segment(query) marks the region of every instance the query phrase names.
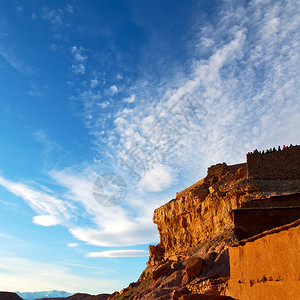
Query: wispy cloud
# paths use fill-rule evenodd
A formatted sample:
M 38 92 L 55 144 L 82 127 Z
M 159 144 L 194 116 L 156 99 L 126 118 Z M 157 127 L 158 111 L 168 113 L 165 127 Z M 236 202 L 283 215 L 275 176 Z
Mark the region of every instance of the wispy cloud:
M 27 92 L 30 96 L 36 97 L 34 96 L 38 97 L 41 97 L 42 95 L 41 91 L 38 88 L 33 82 L 31 85 L 30 91 L 29 89 Z
M 240 5 L 234 6 L 224 3 L 215 24 L 208 24 L 199 28 L 199 35 L 194 42 L 194 47 L 203 55 L 201 59 L 190 58 L 191 72 L 184 75 L 176 74 L 175 78 L 166 76 L 161 87 L 141 80 L 128 89 L 135 91 L 135 106 L 130 109 L 121 109 L 114 117 L 115 130 L 110 133 L 107 143 L 117 159 L 128 160 L 132 167 L 138 169 L 138 164 L 130 161 L 132 157 L 131 152 L 139 147 L 139 157 L 147 161 L 157 158 L 161 165 L 179 172 L 181 177 L 193 182 L 199 178 L 199 169 L 204 176 L 207 167 L 214 163 L 225 161 L 232 163 L 245 161 L 245 153 L 254 148 L 263 148 L 283 143 L 297 143 L 299 122 L 300 104 L 298 92 L 300 63 L 298 50 L 300 42 L 296 32 L 300 29 L 298 4 L 292 3 L 251 1 L 247 7 Z M 203 107 L 206 112 L 198 110 L 193 116 L 190 110 L 188 125 L 182 112 L 189 105 L 188 98 L 184 95 L 189 95 Z M 160 123 L 165 129 L 165 133 L 158 134 L 153 131 L 159 139 L 152 143 L 147 134 L 152 127 Z M 177 112 L 174 116 L 174 103 L 179 103 Z M 112 140 L 112 135 L 118 138 Z M 157 149 L 162 150 L 160 155 Z
M 17 14 L 22 15 L 23 15 L 24 9 L 22 5 L 18 5 L 17 7 L 16 5 L 16 10 Z
M 118 89 L 116 85 L 112 85 L 109 89 L 109 94 L 113 95 L 117 93 L 118 91 Z
M 88 253 L 86 256 L 87 257 L 94 257 L 92 258 L 99 257 L 140 257 L 149 256 L 149 252 L 144 250 L 110 250 L 112 251 L 93 252 Z
M 291 3 L 254 1 L 246 7 L 237 3 L 234 10 L 226 1 L 220 10 L 215 23 L 201 24 L 192 45 L 195 56 L 190 58 L 190 74 L 162 75 L 160 86 L 142 77 L 128 88 L 128 97 L 123 97 L 123 102 L 135 104 L 131 107 L 117 106 L 106 115 L 100 110 L 100 103 L 105 103 L 105 94 L 92 90 L 91 79 L 87 80 L 89 86 L 80 91 L 86 125 L 95 138 L 95 146 L 99 145 L 99 153 L 106 153 L 112 163 L 112 171 L 123 175 L 131 189 L 121 206 L 107 209 L 96 204 L 91 194 L 91 184 L 97 177 L 86 179 L 76 173 L 62 171 L 51 172 L 52 177 L 61 185 L 69 189 L 67 197 L 81 204 L 92 217 L 94 227 L 77 226 L 69 229 L 74 237 L 89 244 L 109 247 L 141 244 L 156 240 L 155 227 L 151 224 L 152 210 L 175 195 L 173 185 L 183 187 L 196 181 L 205 176 L 206 168 L 212 164 L 221 162 L 234 163 L 245 161 L 245 153 L 254 148 L 263 148 L 283 143 L 297 143 L 299 122 L 299 96 L 296 88 L 299 84 L 300 61 L 298 51 L 300 43 L 297 33 L 300 28 L 300 23 L 293 12 L 297 11 L 297 5 Z M 106 91 L 111 94 L 119 92 L 117 86 L 113 84 Z M 77 62 L 87 64 L 84 52 L 77 57 Z M 88 78 L 94 78 L 94 72 L 91 77 L 87 72 L 83 74 Z M 97 174 L 106 168 L 98 166 Z M 92 168 L 86 172 L 91 174 L 96 170 Z M 105 127 L 106 121 L 114 126 Z M 173 190 L 168 195 L 168 189 Z
M 66 188 L 67 192 L 63 197 L 81 206 L 87 214 L 88 218 L 93 221 L 94 227 L 73 226 L 69 228 L 70 233 L 76 238 L 89 244 L 93 245 L 110 247 L 127 246 L 142 244 L 146 244 L 150 241 L 157 241 L 157 234 L 154 229 L 155 227 L 152 222 L 148 218 L 143 211 L 133 215 L 127 212 L 126 209 L 120 206 L 110 207 L 105 207 L 98 204 L 92 194 L 93 186 L 97 176 L 92 170 L 86 169 L 81 175 L 77 174 L 70 170 L 56 171 L 52 170 L 50 174 L 56 183 Z
M 55 142 L 51 140 L 45 132 L 41 129 L 39 129 L 33 133 L 33 136 L 35 140 L 44 146 L 43 154 L 48 157 L 50 153 L 54 151 L 58 151 L 61 150 L 61 147 Z
M 85 48 L 81 47 L 74 46 L 71 48 L 71 52 L 73 56 L 74 64 L 72 65 L 72 69 L 75 74 L 81 74 L 81 75 L 85 74 L 85 61 L 87 60 L 87 56 L 83 54 Z
M 68 4 L 66 6 L 66 11 L 71 14 L 75 13 L 74 12 L 74 7 L 72 5 Z
M 6 61 L 12 67 L 18 71 L 24 74 L 28 74 L 31 75 L 35 74 L 35 73 L 32 68 L 25 63 L 16 53 L 6 42 L 4 46 L 4 44 L 0 45 L 0 54 Z
M 234 163 L 245 161 L 245 153 L 256 148 L 266 148 L 280 144 L 297 143 L 299 138 L 300 102 L 298 88 L 300 84 L 300 37 L 299 6 L 298 2 L 266 1 L 251 1 L 245 5 L 231 1 L 225 1 L 213 23 L 204 23 L 199 21 L 198 32 L 190 43 L 190 59 L 186 62 L 189 72 L 175 74 L 160 74 L 160 84 L 149 76 L 141 77 L 132 83 L 128 81 L 125 95 L 119 77 L 116 82 L 102 83 L 105 81 L 91 64 L 92 58 L 88 57 L 89 49 L 74 45 L 68 54 L 72 56 L 72 69 L 77 81 L 73 85 L 76 99 L 82 104 L 81 113 L 89 133 L 94 136 L 94 146 L 97 153 L 95 163 L 87 161 L 86 165 L 50 171 L 48 176 L 64 190 L 57 198 L 44 191 L 2 178 L 0 184 L 16 195 L 24 199 L 39 215 L 34 220 L 41 225 L 59 222 L 65 225 L 74 237 L 89 244 L 107 247 L 129 246 L 158 241 L 156 229 L 152 222 L 152 210 L 175 196 L 174 188 L 187 186 L 205 176 L 206 168 L 212 164 L 221 162 Z M 107 171 L 118 173 L 126 179 L 128 188 L 127 197 L 119 206 L 108 208 L 99 205 L 92 195 L 93 184 L 98 176 Z M 60 15 L 48 12 L 48 21 L 60 23 Z M 47 139 L 41 132 L 37 137 L 47 146 Z M 73 214 L 77 220 L 72 223 L 61 221 L 70 219 Z M 88 219 L 90 226 L 81 224 L 82 217 Z M 113 255 L 118 253 L 101 251 L 99 255 Z M 124 103 L 132 104 L 124 108 Z M 120 101 L 114 101 L 118 96 Z
M 133 93 L 131 96 L 123 99 L 123 101 L 130 104 L 135 102 L 135 96 Z
M 6 179 L 0 176 L 0 184 L 9 191 L 15 195 L 21 198 L 35 211 L 41 215 L 34 217 L 33 221 L 37 224 L 45 226 L 60 224 L 66 224 L 67 221 L 71 219 L 71 214 L 72 206 L 62 200 L 58 199 L 53 196 L 41 191 L 32 188 L 20 182 L 14 182 Z
M 58 26 L 62 26 L 63 24 L 64 11 L 61 9 L 50 9 L 44 6 L 42 14 L 43 19 L 44 19 L 50 22 L 52 26 L 56 27 Z

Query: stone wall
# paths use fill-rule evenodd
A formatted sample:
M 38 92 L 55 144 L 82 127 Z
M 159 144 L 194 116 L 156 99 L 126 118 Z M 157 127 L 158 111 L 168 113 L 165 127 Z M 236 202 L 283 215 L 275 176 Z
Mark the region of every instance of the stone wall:
M 270 153 L 262 153 L 256 152 L 247 154 L 248 176 L 257 179 L 274 180 L 278 179 L 282 180 L 295 179 L 300 179 L 300 146 L 292 146 L 280 151 L 274 151 Z
M 228 289 L 226 294 L 234 298 L 242 300 L 265 299 L 263 300 L 299 299 L 300 291 L 300 286 L 299 282 L 300 278 L 300 220 L 290 224 L 264 233 L 246 241 L 241 241 L 238 246 L 229 247 L 230 269 L 230 279 L 228 283 Z

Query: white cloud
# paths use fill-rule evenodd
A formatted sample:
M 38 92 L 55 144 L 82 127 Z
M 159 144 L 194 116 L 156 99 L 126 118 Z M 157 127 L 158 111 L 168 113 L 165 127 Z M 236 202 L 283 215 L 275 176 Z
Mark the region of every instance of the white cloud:
M 245 153 L 256 148 L 262 149 L 281 144 L 297 143 L 299 138 L 300 102 L 298 88 L 300 84 L 299 36 L 300 26 L 297 2 L 265 1 L 250 1 L 245 7 L 226 0 L 213 24 L 200 24 L 195 40 L 190 42 L 192 53 L 199 52 L 187 62 L 189 73 L 161 76 L 161 84 L 141 78 L 128 88 L 132 96 L 122 101 L 135 104 L 132 109 L 110 105 L 110 115 L 104 109 L 107 95 L 119 92 L 118 86 L 113 85 L 102 94 L 94 88 L 100 83 L 93 82 L 96 72 L 88 73 L 88 49 L 75 46 L 71 49 L 73 69 L 84 80 L 79 85 L 77 99 L 82 101 L 86 128 L 95 136 L 95 146 L 101 155 L 108 158 L 100 164 L 80 169 L 53 170 L 49 176 L 66 191 L 58 199 L 46 193 L 0 178 L 0 183 L 27 202 L 38 214 L 53 216 L 59 220 L 68 220 L 74 211 L 75 217 L 89 220 L 90 227 L 82 227 L 80 222 L 66 225 L 74 237 L 89 244 L 101 246 L 129 246 L 157 241 L 157 233 L 151 219 L 154 208 L 172 198 L 163 191 L 177 183 L 181 187 L 194 183 L 206 174 L 207 167 L 218 162 L 236 163 L 245 161 Z M 128 196 L 120 206 L 109 208 L 102 207 L 92 196 L 93 182 L 102 171 L 107 169 L 122 173 L 128 184 Z M 138 170 L 137 161 L 133 159 L 132 167 L 141 172 L 142 177 L 140 181 L 133 177 L 131 170 L 118 170 L 119 157 L 128 160 L 139 157 L 147 164 L 145 170 Z M 72 203 L 77 208 L 71 208 L 68 203 Z M 153 164 L 155 158 L 159 163 Z M 150 192 L 158 192 L 153 196 Z M 75 80 L 73 86 L 78 86 Z
M 67 193 L 63 197 L 82 207 L 81 211 L 88 217 L 89 221 L 94 223 L 93 228 L 76 226 L 69 227 L 70 233 L 76 238 L 89 244 L 93 245 L 109 247 L 130 246 L 140 244 L 146 244 L 152 241 L 157 242 L 157 233 L 151 219 L 146 216 L 144 211 L 137 211 L 137 204 L 132 204 L 127 197 L 126 202 L 127 206 L 132 205 L 132 209 L 133 215 L 120 206 L 109 207 L 105 207 L 99 204 L 95 199 L 92 192 L 94 182 L 98 176 L 94 173 L 93 169 L 88 169 L 78 174 L 71 170 L 51 171 L 49 175 L 60 185 L 67 189 Z
M 7 62 L 12 67 L 18 71 L 26 75 L 30 75 L 35 74 L 35 73 L 32 68 L 19 58 L 19 56 L 13 48 L 1 41 L 0 46 L 0 54 Z
M 72 69 L 74 73 L 79 74 L 85 74 L 85 66 L 82 64 L 77 64 L 75 65 L 76 64 L 72 65 Z
M 26 92 L 31 96 L 41 97 L 42 95 L 41 91 L 39 90 L 35 84 L 31 84 L 31 87 L 29 91 Z
M 85 256 L 88 257 L 94 257 L 92 258 L 99 257 L 140 257 L 149 256 L 149 252 L 144 250 L 108 250 L 110 251 L 92 252 L 89 253 Z
M 135 102 L 135 94 L 130 95 L 132 96 L 123 99 L 123 101 L 130 104 Z
M 151 82 L 138 81 L 135 85 L 127 87 L 136 94 L 135 107 L 125 114 L 123 108 L 115 116 L 114 123 L 117 129 L 109 134 L 117 137 L 117 143 L 111 143 L 111 151 L 118 158 L 128 159 L 132 148 L 138 149 L 147 163 L 146 156 L 155 157 L 163 165 L 171 168 L 181 174 L 182 182 L 186 180 L 190 183 L 205 175 L 206 168 L 212 164 L 224 161 L 228 163 L 236 163 L 244 161 L 247 152 L 256 148 L 265 148 L 282 144 L 297 143 L 299 135 L 297 129 L 300 125 L 300 102 L 298 90 L 300 75 L 300 63 L 298 50 L 300 43 L 297 33 L 300 29 L 299 16 L 296 3 L 268 2 L 251 1 L 246 8 L 239 4 L 233 11 L 231 5 L 223 4 L 217 23 L 207 25 L 199 29 L 199 36 L 194 43 L 199 52 L 204 54 L 201 59 L 190 59 L 192 73 L 183 75 L 177 74 L 176 78 L 168 77 L 164 80 L 161 89 Z M 147 171 L 139 184 L 154 190 L 168 187 L 172 179 L 166 175 L 165 186 L 160 187 L 153 171 L 153 175 Z M 189 109 L 187 123 L 186 112 L 182 113 L 190 104 L 185 98 L 194 98 L 199 104 L 197 110 Z M 151 130 L 152 124 L 143 121 L 152 119 L 166 132 L 161 131 L 161 135 Z M 174 103 L 179 103 L 176 116 L 171 109 Z M 144 136 L 148 129 L 153 136 Z M 150 139 L 160 137 L 155 139 L 155 143 Z
M 80 244 L 77 243 L 68 243 L 68 247 L 73 248 L 79 247 L 77 246 Z
M 20 5 L 16 7 L 16 10 L 17 14 L 23 15 L 24 10 L 23 6 Z
M 66 11 L 71 14 L 75 13 L 74 12 L 74 7 L 69 4 L 67 4 L 66 7 Z
M 104 101 L 106 102 L 98 103 L 98 104 L 100 107 L 105 108 L 109 106 L 110 104 L 110 102 L 108 101 Z
M 47 156 L 52 152 L 57 150 L 61 150 L 61 147 L 55 142 L 51 140 L 45 132 L 41 129 L 39 129 L 33 133 L 33 136 L 35 140 L 44 146 L 44 149 L 43 154 Z
M 154 224 L 152 224 L 151 219 L 146 223 L 142 222 L 137 219 L 132 221 L 127 220 L 123 220 L 119 221 L 111 214 L 111 218 L 118 224 L 113 224 L 107 221 L 103 223 L 104 228 L 93 229 L 89 228 L 74 228 L 70 229 L 71 234 L 76 238 L 89 244 L 98 246 L 107 247 L 112 247 L 129 246 L 152 243 L 158 241 L 157 234 Z
M 56 26 L 61 26 L 63 25 L 63 21 L 64 13 L 62 9 L 53 9 L 53 10 L 46 7 L 43 8 L 42 18 L 50 22 L 52 26 L 58 27 Z
M 109 93 L 112 95 L 116 94 L 118 91 L 118 89 L 116 85 L 112 85 L 109 89 Z
M 72 64 L 72 69 L 75 74 L 81 74 L 81 75 L 85 74 L 86 70 L 85 69 L 85 63 L 87 59 L 87 56 L 83 54 L 85 50 L 83 47 L 80 47 L 74 46 L 71 48 L 71 52 L 73 56 L 74 64 Z
M 87 58 L 86 56 L 81 53 L 84 51 L 84 48 L 82 47 L 73 46 L 71 50 L 71 51 L 73 55 L 75 60 L 79 62 L 84 62 Z
M 33 221 L 37 224 L 44 226 L 47 226 L 61 224 L 66 224 L 67 221 L 71 219 L 71 214 L 70 214 L 72 207 L 71 205 L 44 192 L 34 189 L 22 183 L 10 181 L 0 176 L 0 184 L 9 191 L 15 195 L 21 198 L 35 211 L 41 215 L 34 217 Z
M 33 223 L 38 224 L 36 225 L 47 226 L 52 226 L 60 224 L 60 221 L 55 216 L 51 215 L 38 215 L 40 216 L 35 216 L 33 219 Z
M 54 52 L 58 49 L 58 48 L 57 44 L 53 43 L 52 42 L 49 46 L 49 49 Z
M 97 78 L 95 78 L 91 80 L 90 85 L 91 88 L 94 88 L 98 86 L 99 82 Z
M 160 164 L 153 166 L 148 172 L 147 170 L 145 174 L 139 182 L 139 188 L 144 189 L 147 191 L 154 192 L 159 192 L 167 188 L 172 184 L 173 180 L 172 173 L 175 173 L 168 167 Z

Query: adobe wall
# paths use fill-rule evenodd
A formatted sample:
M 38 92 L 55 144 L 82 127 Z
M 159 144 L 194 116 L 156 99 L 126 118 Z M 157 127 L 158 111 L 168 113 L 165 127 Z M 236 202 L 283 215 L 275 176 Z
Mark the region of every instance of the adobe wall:
M 300 238 L 300 219 L 292 224 L 257 236 L 237 246 L 229 247 L 230 269 L 230 279 L 228 282 L 228 289 L 226 294 L 236 299 L 245 300 L 262 299 L 266 300 L 287 299 L 299 299 L 300 291 Z
M 247 156 L 248 172 L 248 176 L 256 179 L 275 180 L 279 179 L 283 180 L 292 179 L 300 179 L 300 146 L 292 146 L 280 151 L 276 151 L 269 153 L 248 153 Z

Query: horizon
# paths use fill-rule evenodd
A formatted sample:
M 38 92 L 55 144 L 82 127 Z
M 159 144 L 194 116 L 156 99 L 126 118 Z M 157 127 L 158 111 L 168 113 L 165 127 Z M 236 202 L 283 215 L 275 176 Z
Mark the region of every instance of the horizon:
M 191 1 L 184 3 L 177 1 L 88 1 L 76 0 L 44 2 L 34 1 L 9 2 L 0 0 L 0 68 L 1 72 L 0 99 L 0 154 L 2 158 L 0 166 L 0 290 L 13 292 L 62 291 L 94 294 L 109 293 L 122 289 L 138 279 L 148 260 L 148 246 L 159 243 L 159 235 L 152 219 L 154 209 L 173 199 L 177 193 L 205 177 L 207 168 L 215 164 L 225 162 L 229 165 L 245 162 L 248 152 L 299 143 L 300 109 L 300 57 L 300 1 L 284 3 L 280 1 Z

